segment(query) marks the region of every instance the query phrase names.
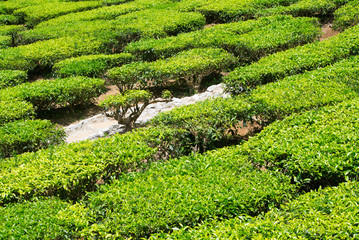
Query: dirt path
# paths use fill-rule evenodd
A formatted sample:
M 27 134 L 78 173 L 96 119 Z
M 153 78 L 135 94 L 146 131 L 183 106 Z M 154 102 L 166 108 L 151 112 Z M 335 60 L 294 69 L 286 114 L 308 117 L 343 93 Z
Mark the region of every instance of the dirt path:
M 338 35 L 340 32 L 335 30 L 332 28 L 332 24 L 331 23 L 327 23 L 322 26 L 323 34 L 320 38 L 320 41 L 322 41 L 331 37 Z

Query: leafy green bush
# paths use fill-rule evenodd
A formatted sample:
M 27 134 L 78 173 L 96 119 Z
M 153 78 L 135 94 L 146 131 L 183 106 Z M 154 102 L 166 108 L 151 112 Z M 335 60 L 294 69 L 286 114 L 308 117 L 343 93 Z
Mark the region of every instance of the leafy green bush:
M 350 100 L 337 105 L 307 112 L 302 114 L 295 114 L 281 121 L 276 122 L 268 126 L 259 134 L 243 145 L 243 149 L 242 156 L 257 165 L 263 165 L 270 169 L 279 169 L 293 178 L 293 181 L 308 185 L 305 187 L 312 187 L 330 185 L 334 185 L 347 179 L 356 179 L 358 174 L 358 165 L 357 156 L 358 142 L 356 133 L 359 128 L 359 123 L 355 120 L 359 110 L 358 99 Z
M 334 12 L 334 22 L 333 24 L 335 29 L 343 30 L 351 26 L 357 25 L 359 22 L 359 2 L 358 0 L 354 0 L 349 2 L 345 5 Z
M 202 13 L 205 15 L 208 22 L 229 22 L 252 18 L 255 16 L 258 11 L 264 8 L 281 5 L 287 5 L 291 3 L 298 1 L 296 0 L 281 0 L 277 1 L 273 0 L 250 0 L 246 1 L 238 0 L 214 0 L 210 1 L 204 0 L 183 0 L 175 7 L 178 9 L 184 11 L 197 11 Z
M 204 47 L 216 47 L 223 48 L 239 57 L 241 62 L 246 62 L 256 60 L 265 55 L 294 46 L 310 42 L 317 38 L 321 31 L 318 27 L 316 20 L 308 18 L 295 18 L 288 16 L 275 16 L 254 20 L 218 25 L 195 32 L 186 33 L 173 37 L 169 37 L 161 39 L 147 39 L 129 44 L 125 49 L 125 51 L 132 53 L 146 60 L 153 60 L 171 56 L 181 51 L 193 48 Z
M 0 125 L 2 125 L 9 122 L 22 119 L 30 119 L 34 117 L 35 113 L 35 112 L 34 108 L 32 104 L 24 101 L 17 101 L 19 100 L 14 101 L 4 100 L 0 100 Z
M 72 205 L 69 203 L 53 198 L 55 199 L 44 199 L 40 201 L 26 202 L 19 204 L 8 205 L 5 207 L 0 208 L 0 239 L 34 239 L 38 238 L 45 239 L 57 239 L 61 238 L 66 239 L 72 239 L 77 236 L 77 232 L 89 224 L 90 219 L 86 214 L 88 211 L 78 204 Z
M 55 195 L 75 199 L 88 190 L 95 190 L 98 180 L 108 181 L 120 174 L 133 170 L 144 168 L 147 162 L 151 162 L 156 152 L 156 148 L 148 146 L 147 141 L 148 136 L 152 135 L 154 139 L 160 139 L 159 135 L 160 131 L 153 129 L 145 130 L 133 131 L 129 133 L 110 137 L 93 141 L 89 140 L 66 145 L 62 145 L 47 149 L 43 149 L 32 153 L 26 153 L 0 161 L 0 180 L 2 184 L 0 186 L 0 204 L 6 202 L 43 195 L 51 196 Z
M 356 238 L 359 233 L 358 229 L 356 225 L 359 219 L 357 214 L 358 208 L 356 199 L 359 197 L 358 189 L 359 185 L 358 182 L 348 182 L 341 184 L 337 187 L 322 189 L 301 195 L 296 199 L 285 204 L 279 209 L 272 210 L 262 217 L 258 218 L 231 219 L 231 220 L 209 224 L 201 226 L 196 229 L 182 229 L 171 234 L 159 234 L 150 239 L 158 239 L 244 239 L 248 238 L 253 239 L 351 239 Z
M 121 67 L 110 69 L 107 75 L 111 83 L 116 85 L 120 90 L 122 92 L 127 89 L 133 88 L 137 83 L 144 87 L 155 85 L 168 85 L 170 80 L 182 80 L 190 87 L 195 89 L 199 88 L 203 78 L 213 73 L 219 73 L 220 71 L 225 69 L 235 62 L 235 58 L 225 50 L 213 48 L 209 48 L 201 49 L 199 48 L 181 52 L 173 57 L 166 59 L 153 62 L 137 62 L 125 65 Z
M 238 93 L 256 86 L 280 79 L 286 76 L 291 75 L 326 66 L 339 60 L 354 55 L 359 54 L 359 39 L 357 38 L 359 31 L 359 26 L 355 26 L 328 40 L 294 48 L 282 52 L 276 53 L 261 59 L 259 61 L 248 66 L 240 67 L 236 69 L 224 78 L 227 86 L 227 90 L 234 93 Z
M 2 49 L 9 48 L 12 44 L 12 37 L 10 36 L 1 36 L 0 34 L 0 49 Z
M 99 1 L 80 1 L 76 2 L 52 2 L 36 5 L 25 7 L 14 11 L 14 15 L 24 19 L 27 26 L 32 27 L 36 25 L 40 22 L 57 16 L 62 15 L 69 13 L 81 11 L 102 6 L 102 3 Z
M 40 80 L 30 83 L 26 83 L 10 88 L 0 90 L 0 99 L 18 99 L 27 101 L 33 104 L 37 110 L 43 109 L 43 110 L 60 107 L 71 106 L 90 103 L 95 97 L 97 97 L 105 91 L 105 86 L 104 88 L 105 81 L 101 79 L 82 77 L 71 77 L 67 78 L 50 80 Z
M 103 75 L 106 70 L 123 64 L 128 63 L 134 60 L 134 56 L 128 53 L 120 53 L 122 54 L 104 55 L 105 54 L 97 55 L 87 55 L 74 58 L 70 58 L 59 62 L 54 65 L 53 69 L 56 75 L 63 77 L 74 76 L 80 76 L 99 77 Z
M 165 125 L 169 127 L 182 129 L 190 133 L 187 137 L 192 139 L 194 151 L 202 151 L 216 147 L 219 143 L 223 143 L 231 137 L 229 129 L 233 128 L 240 121 L 251 122 L 253 117 L 263 126 L 276 120 L 295 113 L 355 98 L 359 90 L 359 55 L 349 59 L 340 61 L 332 66 L 308 72 L 304 74 L 287 77 L 280 81 L 261 86 L 253 91 L 247 96 L 240 95 L 236 97 L 224 99 L 220 98 L 212 100 L 208 100 L 190 105 L 176 108 L 169 112 L 161 113 L 154 118 L 151 124 L 155 126 L 160 126 Z M 232 134 L 237 134 L 233 130 Z
M 120 16 L 113 20 L 106 20 L 102 19 L 90 21 L 81 21 L 69 22 L 62 24 L 36 27 L 32 30 L 26 31 L 22 33 L 22 39 L 21 43 L 30 43 L 35 41 L 76 35 L 83 36 L 90 36 L 98 38 L 105 42 L 112 43 L 113 46 L 117 46 L 123 47 L 125 43 L 136 40 L 142 37 L 157 37 L 157 38 L 195 30 L 202 28 L 205 24 L 205 19 L 200 13 L 183 13 L 171 10 L 160 9 L 156 10 L 150 9 L 149 10 L 145 10 L 133 12 Z
M 342 5 L 348 2 L 350 0 L 318 0 L 314 1 L 310 0 L 302 0 L 294 2 L 288 6 L 279 6 L 272 8 L 263 9 L 258 12 L 257 15 L 266 15 L 285 14 L 289 14 L 293 16 L 319 16 L 323 17 L 327 16 L 331 16 L 336 9 Z
M 289 183 L 289 179 L 280 174 L 267 171 L 258 171 L 248 162 L 240 160 L 239 155 L 238 147 L 218 150 L 202 155 L 197 155 L 175 159 L 165 163 L 152 164 L 149 170 L 143 173 L 126 174 L 109 185 L 103 185 L 99 191 L 88 195 L 87 207 L 95 213 L 98 221 L 83 231 L 83 236 L 91 238 L 128 238 L 132 237 L 138 239 L 160 231 L 168 232 L 175 228 L 183 226 L 193 227 L 200 223 L 213 219 L 225 219 L 245 214 L 256 215 L 290 198 L 293 188 Z
M 25 71 L 13 70 L 0 70 L 0 89 L 12 86 L 18 85 L 26 81 L 27 79 L 27 74 Z
M 19 21 L 18 17 L 11 15 L 4 14 L 0 14 L 0 24 L 8 25 L 13 24 L 19 24 L 20 20 Z
M 47 120 L 19 120 L 21 121 L 16 121 L 0 126 L 0 158 L 7 157 L 25 152 L 32 151 L 36 151 L 39 149 L 62 143 L 65 136 L 64 130 L 59 128 Z
M 2 25 L 4 26 L 0 26 L 0 35 L 8 35 L 13 36 L 17 34 L 17 33 L 25 30 L 26 28 L 24 26 L 20 25 Z
M 0 69 L 3 70 L 7 69 L 20 70 L 33 70 L 37 68 L 46 68 L 50 67 L 57 62 L 64 59 L 81 55 L 91 54 L 103 52 L 103 46 L 101 42 L 92 38 L 82 37 L 68 37 L 66 38 L 61 38 L 38 42 L 28 45 L 5 49 L 0 49 Z

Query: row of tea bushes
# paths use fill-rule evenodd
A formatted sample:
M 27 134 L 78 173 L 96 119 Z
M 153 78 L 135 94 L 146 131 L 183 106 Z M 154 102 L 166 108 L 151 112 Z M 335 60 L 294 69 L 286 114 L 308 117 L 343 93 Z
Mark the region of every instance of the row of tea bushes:
M 344 4 L 350 0 L 322 0 L 318 1 L 306 0 L 300 0 L 293 3 L 288 6 L 279 6 L 272 8 L 263 9 L 257 13 L 259 16 L 264 15 L 288 14 L 295 16 L 315 16 L 324 17 L 331 16 L 337 8 Z
M 16 70 L 32 71 L 39 68 L 47 68 L 51 67 L 58 61 L 77 56 L 98 53 L 104 52 L 103 43 L 92 38 L 89 38 L 85 37 L 68 37 L 37 42 L 32 44 L 21 46 L 5 49 L 0 49 L 0 69 L 5 70 L 9 69 Z
M 0 100 L 0 125 L 11 122 L 16 120 L 25 119 L 32 119 L 35 115 L 35 110 L 32 104 L 24 101 L 20 101 L 16 100 L 14 101 L 4 100 Z
M 359 26 L 355 26 L 326 41 L 309 44 L 270 55 L 259 60 L 259 61 L 248 66 L 240 67 L 236 69 L 224 78 L 227 86 L 227 90 L 233 93 L 238 93 L 255 87 L 259 85 L 278 80 L 286 76 L 295 74 L 325 66 L 342 59 L 359 53 L 359 38 L 357 37 L 359 33 Z
M 171 56 L 181 51 L 192 48 L 205 47 L 219 47 L 227 50 L 240 57 L 240 62 L 247 62 L 257 60 L 263 56 L 274 52 L 310 42 L 316 39 L 322 33 L 316 20 L 311 18 L 295 18 L 288 16 L 276 16 L 272 17 L 262 18 L 255 20 L 217 25 L 213 27 L 204 29 L 199 31 L 181 34 L 177 36 L 160 39 L 150 39 L 142 40 L 129 44 L 124 50 L 136 55 L 145 60 L 153 60 Z
M 26 72 L 25 71 L 15 70 L 0 70 L 0 89 L 18 85 L 25 82 L 26 81 L 28 77 Z
M 53 108 L 78 105 L 87 104 L 100 95 L 105 91 L 105 81 L 101 79 L 84 77 L 78 77 L 60 78 L 52 80 L 40 80 L 30 83 L 26 83 L 13 87 L 0 90 L 0 99 L 3 101 L 12 99 L 15 100 L 23 100 L 32 103 L 36 110 L 47 110 Z
M 132 54 L 128 53 L 119 53 L 121 54 L 106 55 L 102 54 L 96 55 L 88 55 L 72 58 L 66 59 L 55 64 L 53 67 L 54 74 L 61 77 L 78 76 L 99 77 L 103 76 L 106 70 L 117 66 L 117 67 L 127 63 L 129 63 L 135 60 L 135 58 Z
M 3 14 L 11 14 L 17 9 L 18 9 L 34 5 L 36 5 L 53 2 L 60 2 L 57 0 L 7 0 L 9 1 L 4 1 L 0 2 L 0 13 Z
M 24 19 L 25 24 L 29 27 L 32 27 L 36 25 L 40 22 L 47 20 L 54 17 L 70 13 L 75 12 L 86 10 L 99 7 L 104 4 L 100 1 L 77 1 L 75 2 L 51 2 L 35 5 L 30 6 L 15 10 L 13 14 L 21 19 Z
M 184 11 L 196 11 L 200 12 L 205 15 L 208 22 L 229 22 L 236 21 L 253 18 L 256 14 L 256 13 L 262 9 L 274 6 L 283 5 L 287 5 L 291 3 L 298 1 L 296 0 L 281 0 L 277 1 L 269 0 L 249 0 L 244 2 L 241 0 L 215 0 L 211 1 L 201 0 L 184 0 L 179 2 L 175 8 Z
M 290 183 L 289 178 L 279 173 L 258 170 L 249 162 L 239 159 L 239 147 L 225 148 L 202 155 L 189 156 L 163 163 L 152 164 L 146 172 L 127 174 L 122 176 L 109 185 L 102 186 L 100 190 L 94 193 L 90 193 L 85 203 L 97 221 L 84 230 L 82 234 L 87 238 L 103 238 L 107 237 L 117 239 L 133 238 L 138 239 L 160 231 L 170 232 L 174 228 L 185 226 L 192 227 L 212 219 L 224 219 L 239 216 L 244 214 L 255 215 L 274 207 L 291 198 L 294 188 Z
M 223 142 L 226 138 L 230 137 L 228 130 L 237 124 L 241 120 L 248 122 L 252 121 L 252 116 L 259 116 L 260 125 L 267 124 L 277 119 L 283 118 L 294 113 L 355 98 L 359 89 L 359 70 L 358 65 L 359 61 L 359 57 L 356 56 L 327 67 L 306 73 L 285 78 L 283 80 L 265 85 L 256 89 L 246 96 L 242 95 L 233 98 L 208 100 L 190 105 L 177 108 L 167 113 L 161 113 L 152 120 L 152 125 L 157 126 L 165 125 L 174 128 L 185 129 L 192 137 L 195 146 L 199 149 L 206 149 L 216 147 L 217 142 Z
M 358 24 L 359 22 L 359 2 L 358 0 L 354 0 L 349 2 L 345 5 L 334 12 L 334 27 L 340 30 L 343 30 L 347 28 Z
M 179 230 L 175 230 L 172 234 L 158 234 L 151 237 L 150 240 L 161 239 L 246 239 L 256 239 L 355 239 L 359 233 L 357 226 L 358 219 L 358 211 L 357 200 L 359 196 L 358 188 L 359 186 L 358 182 L 347 182 L 341 184 L 337 187 L 329 187 L 325 189 L 321 189 L 304 194 L 293 200 L 285 204 L 279 209 L 274 209 L 263 216 L 255 218 L 243 217 L 221 222 L 215 221 L 209 224 L 205 224 L 195 229 L 183 228 Z
M 80 35 L 85 35 L 94 36 L 110 42 L 117 41 L 117 45 L 122 44 L 122 46 L 126 43 L 137 39 L 141 37 L 165 37 L 169 35 L 175 35 L 182 32 L 186 32 L 196 30 L 202 28 L 205 24 L 205 19 L 200 13 L 186 13 L 163 9 L 150 9 L 146 10 L 138 11 L 122 15 L 112 20 L 108 20 L 102 19 L 90 21 L 78 21 L 65 23 L 52 26 L 42 26 L 36 27 L 32 30 L 26 31 L 22 33 L 22 43 L 24 44 L 42 40 L 67 36 Z
M 170 80 L 182 80 L 190 87 L 195 89 L 199 88 L 203 78 L 213 73 L 218 73 L 235 63 L 235 57 L 222 49 L 210 48 L 199 48 L 181 52 L 170 58 L 153 62 L 136 62 L 108 70 L 107 76 L 112 84 L 116 85 L 121 92 L 136 87 L 138 84 L 144 87 L 155 85 L 159 85 L 164 86 L 170 84 Z
M 0 159 L 8 157 L 30 151 L 36 151 L 42 148 L 46 148 L 52 145 L 56 145 L 62 143 L 65 136 L 64 130 L 59 128 L 48 120 L 21 120 L 8 123 L 0 127 Z

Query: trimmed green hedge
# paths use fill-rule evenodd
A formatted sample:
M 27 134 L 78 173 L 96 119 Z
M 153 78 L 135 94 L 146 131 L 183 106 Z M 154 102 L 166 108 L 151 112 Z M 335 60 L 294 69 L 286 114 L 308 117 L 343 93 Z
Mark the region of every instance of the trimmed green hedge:
M 127 43 L 138 39 L 142 37 L 147 38 L 158 37 L 165 37 L 169 35 L 175 35 L 182 32 L 186 32 L 196 30 L 202 28 L 205 24 L 205 19 L 200 13 L 186 13 L 163 9 L 149 9 L 140 11 L 133 12 L 120 16 L 113 20 L 108 20 L 102 19 L 90 21 L 78 21 L 50 26 L 40 26 L 28 31 L 22 32 L 21 38 L 21 43 L 25 44 L 41 40 L 77 35 L 82 36 L 86 35 L 98 38 L 107 43 L 113 47 L 123 47 Z
M 334 20 L 333 24 L 334 28 L 341 30 L 343 30 L 347 28 L 358 24 L 359 22 L 359 2 L 358 0 L 354 0 L 349 2 L 345 5 L 334 12 Z
M 0 89 L 4 88 L 18 85 L 25 82 L 26 81 L 28 77 L 26 72 L 25 71 L 13 70 L 0 70 Z
M 288 6 L 280 6 L 272 8 L 263 9 L 256 14 L 260 16 L 264 15 L 289 14 L 295 16 L 318 16 L 320 17 L 331 16 L 337 8 L 344 4 L 350 0 L 315 0 L 317 1 L 309 0 L 301 0 L 293 3 Z
M 18 99 L 27 101 L 33 104 L 37 110 L 47 110 L 53 108 L 86 104 L 92 101 L 96 97 L 105 92 L 105 81 L 101 79 L 82 77 L 71 77 L 67 78 L 50 80 L 40 80 L 30 83 L 26 83 L 10 88 L 0 90 L 0 99 L 6 100 L 7 99 Z
M 52 65 L 61 60 L 82 55 L 104 52 L 103 43 L 92 38 L 84 37 L 68 37 L 66 38 L 61 38 L 37 42 L 32 44 L 5 49 L 0 49 L 0 69 L 3 70 L 7 69 L 18 70 L 33 70 L 39 68 L 47 68 L 52 67 Z
M 181 51 L 201 47 L 216 47 L 223 48 L 239 57 L 241 62 L 247 62 L 256 60 L 265 55 L 281 50 L 313 41 L 321 34 L 317 21 L 311 18 L 295 18 L 288 16 L 275 16 L 254 20 L 218 25 L 195 32 L 181 34 L 177 36 L 160 39 L 150 39 L 142 40 L 129 44 L 125 49 L 125 51 L 132 53 L 146 60 L 153 60 L 171 56 Z
M 19 120 L 21 121 L 16 121 L 0 126 L 0 158 L 8 157 L 22 153 L 32 151 L 36 151 L 42 148 L 46 148 L 52 145 L 56 145 L 64 142 L 63 140 L 65 136 L 64 130 L 53 124 L 47 120 Z
M 123 239 L 132 237 L 138 239 L 160 231 L 168 232 L 175 228 L 186 226 L 192 227 L 212 219 L 225 219 L 245 214 L 256 215 L 291 198 L 293 187 L 289 184 L 289 179 L 281 174 L 267 171 L 259 171 L 249 163 L 240 159 L 239 148 L 225 148 L 202 155 L 197 155 L 175 159 L 165 163 L 152 164 L 150 169 L 143 173 L 124 174 L 119 180 L 115 180 L 111 185 L 105 185 L 97 192 L 89 194 L 88 198 L 85 202 L 87 207 L 96 213 L 97 222 L 83 231 L 84 238 L 112 238 Z
M 69 13 L 81 11 L 90 9 L 102 6 L 102 2 L 98 1 L 86 1 L 68 2 L 64 2 L 58 1 L 60 2 L 51 2 L 25 7 L 14 11 L 14 15 L 19 17 L 24 20 L 27 26 L 32 27 L 43 21 L 47 20 L 51 18 Z
M 87 214 L 87 209 L 83 208 L 79 204 L 73 205 L 55 198 L 53 199 L 44 199 L 40 201 L 29 202 L 25 202 L 21 204 L 14 204 L 4 207 L 0 207 L 0 239 L 61 239 L 74 239 L 78 231 L 88 225 L 90 220 Z
M 112 84 L 115 84 L 120 89 L 121 93 L 127 89 L 133 89 L 137 83 L 145 87 L 156 85 L 168 85 L 170 80 L 183 80 L 185 84 L 192 88 L 197 89 L 199 88 L 203 78 L 213 73 L 218 73 L 233 64 L 236 59 L 230 54 L 223 49 L 209 48 L 201 49 L 199 48 L 181 52 L 170 58 L 153 62 L 136 62 L 122 66 L 122 67 L 110 69 L 107 74 L 107 76 Z
M 61 77 L 76 76 L 81 76 L 98 77 L 103 76 L 106 70 L 112 68 L 116 66 L 120 66 L 126 63 L 129 63 L 135 60 L 134 56 L 128 53 L 120 53 L 122 54 L 104 55 L 105 54 L 97 55 L 89 55 L 81 56 L 76 58 L 72 58 L 66 59 L 55 64 L 53 68 L 54 74 Z
M 274 6 L 287 5 L 291 3 L 298 1 L 296 0 L 250 0 L 246 1 L 240 0 L 214 0 L 210 1 L 206 0 L 182 0 L 177 4 L 176 9 L 183 11 L 197 11 L 202 13 L 205 15 L 208 22 L 229 22 L 242 20 L 252 18 L 262 9 Z
M 358 213 L 357 199 L 359 198 L 359 186 L 358 182 L 349 182 L 341 184 L 337 187 L 322 189 L 304 194 L 296 199 L 285 204 L 279 209 L 272 210 L 262 217 L 258 218 L 238 218 L 220 222 L 215 222 L 192 229 L 184 228 L 171 234 L 159 234 L 150 239 L 204 239 L 355 239 L 359 233 L 357 226 L 359 220 Z
M 18 101 L 0 100 L 0 125 L 17 120 L 24 119 L 30 119 L 34 117 L 35 116 L 35 112 L 34 108 L 32 104 L 24 101 Z
M 40 150 L 32 153 L 25 153 L 9 159 L 3 159 L 0 163 L 0 204 L 6 202 L 29 198 L 42 195 L 66 197 L 72 199 L 77 199 L 86 191 L 92 190 L 96 189 L 96 183 L 100 180 L 108 181 L 113 178 L 122 173 L 145 167 L 146 163 L 152 161 L 157 150 L 156 147 L 152 147 L 147 144 L 149 136 L 153 135 L 154 142 L 160 139 L 161 131 L 153 129 L 135 131 L 122 135 L 118 134 L 110 138 L 99 139 L 95 141 L 89 140 L 66 145 L 62 145 L 47 149 Z
M 236 69 L 224 78 L 228 91 L 235 93 L 239 93 L 265 83 L 275 81 L 289 75 L 292 75 L 325 66 L 347 57 L 359 54 L 359 38 L 357 37 L 359 33 L 359 26 L 355 26 L 328 40 L 310 44 L 287 50 L 282 52 L 276 53 L 261 59 L 259 61 L 248 66 L 240 67 Z

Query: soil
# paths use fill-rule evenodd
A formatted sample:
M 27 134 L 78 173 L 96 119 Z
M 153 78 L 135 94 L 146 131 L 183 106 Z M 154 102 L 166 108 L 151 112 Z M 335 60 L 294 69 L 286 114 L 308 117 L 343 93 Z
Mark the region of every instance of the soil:
M 340 32 L 335 30 L 332 28 L 332 24 L 331 23 L 327 23 L 322 26 L 323 34 L 320 38 L 320 41 L 322 41 L 331 37 L 338 35 Z

